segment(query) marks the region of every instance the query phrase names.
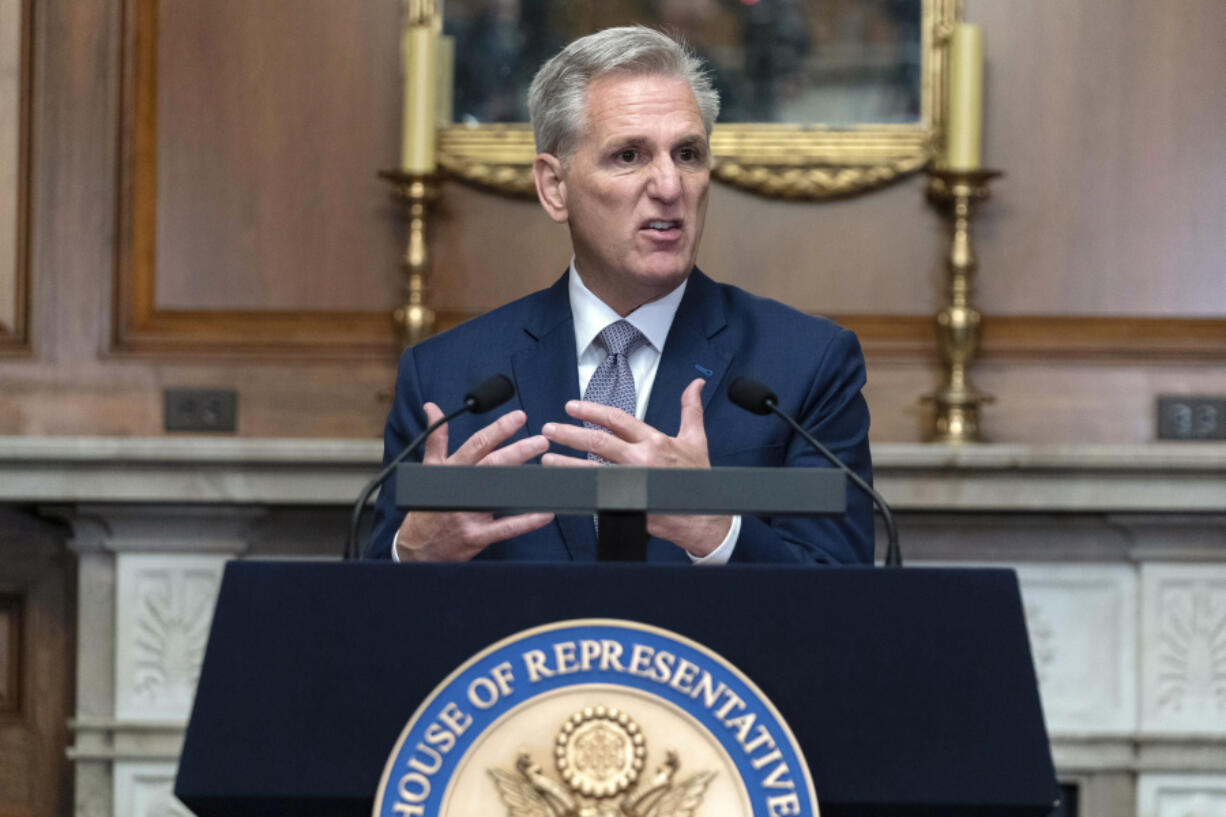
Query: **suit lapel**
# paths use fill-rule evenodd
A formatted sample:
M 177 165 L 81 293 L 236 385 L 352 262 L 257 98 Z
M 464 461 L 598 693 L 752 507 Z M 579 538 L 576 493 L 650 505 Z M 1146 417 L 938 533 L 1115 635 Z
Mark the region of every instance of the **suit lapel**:
M 648 405 L 645 420 L 649 425 L 671 436 L 678 432 L 680 420 L 680 396 L 689 383 L 700 376 L 706 380 L 702 395 L 704 410 L 720 386 L 733 356 L 716 345 L 712 339 L 727 325 L 717 285 L 696 268 L 691 275 L 667 338 Z
M 512 357 L 513 375 L 521 404 L 528 417 L 527 435 L 539 434 L 542 426 L 548 422 L 573 422 L 564 411 L 566 400 L 579 399 L 575 340 L 566 274 L 561 279 L 545 292 L 537 307 L 525 320 L 524 332 L 537 341 L 535 345 L 515 353 Z M 591 517 L 557 517 L 555 522 L 561 529 L 563 540 L 572 560 L 591 561 L 595 558 L 596 542 Z M 568 450 L 553 447 L 556 453 L 574 454 Z

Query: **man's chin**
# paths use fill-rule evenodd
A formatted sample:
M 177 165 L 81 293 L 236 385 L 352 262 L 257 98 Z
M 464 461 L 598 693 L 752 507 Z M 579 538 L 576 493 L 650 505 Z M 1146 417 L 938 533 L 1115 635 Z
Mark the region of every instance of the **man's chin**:
M 670 290 L 686 279 L 693 268 L 693 259 L 688 253 L 684 255 L 671 253 L 666 255 L 662 254 L 646 259 L 639 272 L 635 277 L 644 282 L 649 282 L 658 286 L 665 286 Z
M 653 292 L 656 297 L 662 297 L 673 290 L 687 279 L 692 269 L 692 264 L 676 265 L 665 268 L 657 268 L 646 270 L 635 276 L 639 283 Z

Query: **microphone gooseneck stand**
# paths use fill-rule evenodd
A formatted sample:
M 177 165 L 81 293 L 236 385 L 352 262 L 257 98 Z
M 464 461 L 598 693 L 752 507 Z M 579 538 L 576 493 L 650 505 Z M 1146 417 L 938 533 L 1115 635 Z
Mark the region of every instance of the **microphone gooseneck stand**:
M 506 376 L 499 374 L 486 379 L 464 397 L 464 405 L 429 426 L 416 437 L 372 479 L 366 484 L 353 508 L 348 535 L 342 557 L 346 560 L 359 559 L 361 555 L 357 543 L 362 512 L 371 495 L 407 456 L 417 449 L 437 428 L 465 413 L 482 414 L 504 403 L 515 394 L 514 386 Z
M 778 398 L 768 387 L 758 381 L 742 376 L 733 380 L 728 389 L 729 399 L 736 405 L 752 413 L 761 415 L 774 414 L 784 420 L 804 439 L 833 465 L 843 471 L 850 480 L 870 497 L 881 514 L 887 533 L 887 547 L 884 565 L 891 567 L 902 567 L 902 560 L 895 524 L 889 506 L 880 494 L 804 428 L 791 416 L 777 406 Z

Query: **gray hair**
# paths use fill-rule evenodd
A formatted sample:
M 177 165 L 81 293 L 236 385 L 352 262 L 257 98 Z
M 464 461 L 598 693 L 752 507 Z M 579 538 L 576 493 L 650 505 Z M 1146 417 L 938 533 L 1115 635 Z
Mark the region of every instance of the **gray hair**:
M 528 95 L 528 105 L 537 151 L 566 158 L 573 152 L 585 126 L 585 96 L 588 86 L 597 78 L 610 73 L 675 76 L 686 81 L 694 94 L 708 138 L 719 112 L 720 100 L 702 61 L 685 45 L 659 31 L 639 25 L 606 29 L 576 40 L 544 64 L 532 81 Z

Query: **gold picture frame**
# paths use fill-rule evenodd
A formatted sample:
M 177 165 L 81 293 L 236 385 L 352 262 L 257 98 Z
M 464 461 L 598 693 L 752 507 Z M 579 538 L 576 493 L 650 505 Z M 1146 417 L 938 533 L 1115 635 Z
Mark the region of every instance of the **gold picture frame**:
M 850 196 L 877 188 L 924 168 L 944 145 L 946 52 L 944 46 L 960 11 L 958 0 L 922 0 L 921 59 L 921 108 L 918 122 L 911 124 L 868 124 L 836 127 L 820 124 L 717 124 L 712 135 L 713 177 L 720 182 L 766 197 L 805 200 L 819 200 Z M 532 133 L 528 123 L 453 125 L 438 130 L 437 160 L 440 168 L 453 177 L 480 187 L 515 196 L 536 196 L 530 167 L 535 156 Z

